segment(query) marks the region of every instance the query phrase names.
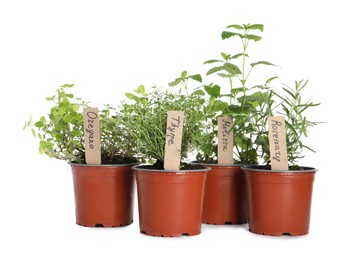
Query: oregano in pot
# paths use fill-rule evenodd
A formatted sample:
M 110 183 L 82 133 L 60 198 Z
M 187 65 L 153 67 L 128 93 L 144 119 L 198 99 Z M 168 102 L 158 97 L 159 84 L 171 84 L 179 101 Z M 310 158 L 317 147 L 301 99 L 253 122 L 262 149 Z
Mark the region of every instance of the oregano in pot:
M 127 116 L 122 104 L 117 109 L 110 105 L 106 105 L 99 111 L 99 117 L 101 148 L 101 165 L 95 165 L 85 164 L 85 147 L 83 117 L 82 110 L 90 105 L 70 92 L 74 86 L 70 84 L 64 84 L 57 89 L 55 95 L 45 98 L 51 104 L 50 111 L 32 124 L 32 120 L 27 121 L 24 128 L 30 128 L 34 136 L 39 139 L 39 152 L 53 158 L 66 161 L 71 165 L 76 203 L 76 223 L 85 226 L 101 226 L 108 227 L 129 225 L 133 220 L 134 180 L 134 174 L 131 168 L 138 160 L 134 158 L 134 143 L 129 130 L 125 127 L 124 120 Z

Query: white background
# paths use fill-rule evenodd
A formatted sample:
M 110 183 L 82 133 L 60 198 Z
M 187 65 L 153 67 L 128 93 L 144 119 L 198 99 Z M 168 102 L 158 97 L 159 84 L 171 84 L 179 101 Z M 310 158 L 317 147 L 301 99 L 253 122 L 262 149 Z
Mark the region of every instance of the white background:
M 307 259 L 319 257 L 325 259 L 335 256 L 339 259 L 362 259 L 362 184 L 361 153 L 362 141 L 361 127 L 357 126 L 361 118 L 362 82 L 361 63 L 363 59 L 361 29 L 363 22 L 359 1 L 348 0 L 342 1 L 247 1 L 243 0 L 203 1 L 191 0 L 177 1 L 143 0 L 121 1 L 80 1 L 0 0 L 0 104 L 1 108 L 0 149 L 2 166 L 0 184 L 0 259 L 139 259 L 145 257 L 156 259 Z M 30 132 L 20 130 L 30 114 L 38 116 L 47 112 L 48 106 L 43 98 L 53 94 L 55 88 L 64 83 L 76 83 L 75 93 L 96 105 L 107 103 L 115 104 L 124 97 L 125 92 L 136 88 L 139 84 L 165 86 L 184 70 L 194 73 L 205 73 L 207 68 L 201 64 L 207 59 L 217 58 L 220 52 L 234 52 L 233 41 L 222 41 L 219 36 L 225 26 L 236 23 L 262 23 L 266 26 L 262 41 L 251 46 L 252 61 L 267 60 L 279 65 L 280 81 L 290 84 L 295 80 L 310 79 L 306 95 L 323 104 L 313 112 L 314 119 L 326 122 L 313 129 L 307 143 L 317 150 L 316 154 L 308 153 L 300 164 L 319 167 L 315 182 L 310 234 L 300 237 L 270 237 L 255 235 L 247 231 L 247 226 L 203 226 L 201 234 L 195 237 L 165 238 L 148 237 L 139 233 L 136 203 L 134 223 L 128 227 L 103 229 L 79 227 L 75 223 L 72 179 L 69 166 L 63 162 L 50 159 L 37 153 L 37 140 L 32 137 Z

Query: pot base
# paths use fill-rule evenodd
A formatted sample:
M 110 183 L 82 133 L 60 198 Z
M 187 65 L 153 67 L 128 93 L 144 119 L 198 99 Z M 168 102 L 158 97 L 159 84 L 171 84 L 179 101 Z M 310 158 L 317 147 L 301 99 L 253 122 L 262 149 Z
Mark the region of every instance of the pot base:
M 151 236 L 160 237 L 172 237 L 189 236 L 193 236 L 197 235 L 201 233 L 200 231 L 195 232 L 183 233 L 174 233 L 164 234 L 150 233 L 150 232 L 148 233 L 144 231 L 140 231 L 140 233 Z
M 260 235 L 275 236 L 301 236 L 306 235 L 309 233 L 307 232 L 262 232 L 264 233 L 260 232 L 258 232 L 252 231 L 250 228 L 249 230 L 250 232 L 256 234 Z
M 78 223 L 76 222 L 77 225 L 85 227 L 116 227 L 120 227 L 127 226 L 133 223 L 133 220 L 130 221 L 132 222 L 126 223 L 94 223 L 88 222 Z
M 204 221 L 201 223 L 211 225 L 234 225 L 245 224 L 248 222 L 244 221 L 242 222 L 238 221 L 234 222 L 235 221 Z

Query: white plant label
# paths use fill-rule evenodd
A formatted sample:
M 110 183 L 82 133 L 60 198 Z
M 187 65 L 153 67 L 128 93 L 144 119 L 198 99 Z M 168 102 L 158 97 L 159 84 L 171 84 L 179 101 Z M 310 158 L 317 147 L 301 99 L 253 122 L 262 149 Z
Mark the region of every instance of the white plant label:
M 182 134 L 184 121 L 184 111 L 168 111 L 167 116 L 166 140 L 165 144 L 164 167 L 165 170 L 179 170 L 180 165 L 181 151 Z
M 98 108 L 84 108 L 83 112 L 84 120 L 84 132 L 85 144 L 85 148 L 86 164 L 101 164 L 101 155 L 100 134 L 99 121 Z
M 288 170 L 287 146 L 286 145 L 286 135 L 285 120 L 283 116 L 276 116 L 272 117 L 269 117 L 268 121 L 269 137 L 271 168 L 273 170 Z
M 218 164 L 233 164 L 233 153 L 234 141 L 233 132 L 231 129 L 233 125 L 233 117 L 231 116 L 224 116 L 222 117 L 218 117 Z

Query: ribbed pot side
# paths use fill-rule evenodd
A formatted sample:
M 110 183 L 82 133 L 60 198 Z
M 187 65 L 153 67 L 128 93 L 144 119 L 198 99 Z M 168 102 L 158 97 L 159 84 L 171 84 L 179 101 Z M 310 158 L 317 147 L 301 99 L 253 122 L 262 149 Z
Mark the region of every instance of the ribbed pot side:
M 247 191 L 248 222 L 250 231 L 257 234 L 277 236 L 286 235 L 297 236 L 309 233 L 311 204 L 312 200 L 313 185 L 316 169 L 305 167 L 300 171 L 272 171 L 259 169 L 243 168 L 245 175 Z
M 140 232 L 148 235 L 166 237 L 172 237 L 184 235 L 194 236 L 200 233 L 201 231 L 203 199 L 206 174 L 211 169 L 207 168 L 202 170 L 182 171 L 160 171 L 144 169 L 138 167 L 134 167 L 136 176 L 140 227 Z
M 94 227 L 115 227 L 128 225 L 133 222 L 133 210 L 135 182 L 132 167 L 136 164 L 118 165 L 95 165 L 71 164 L 73 177 L 76 212 L 76 223 L 83 226 Z
M 241 165 L 231 165 L 203 164 L 211 168 L 211 171 L 207 173 L 206 185 L 205 188 L 203 212 L 203 223 L 220 225 L 227 224 L 243 224 L 247 223 L 247 209 L 245 179 L 244 174 L 241 168 Z

